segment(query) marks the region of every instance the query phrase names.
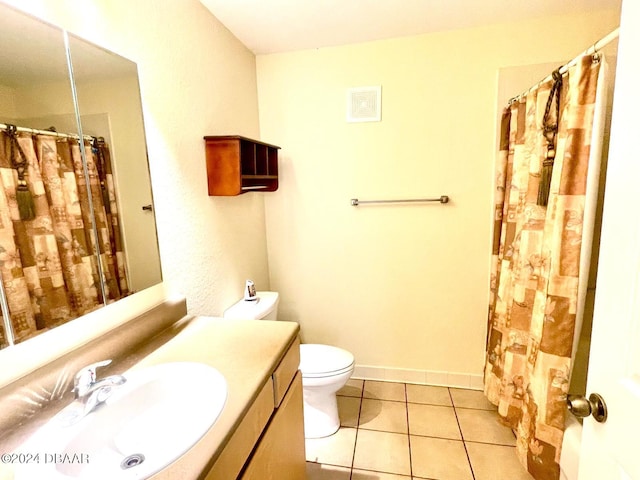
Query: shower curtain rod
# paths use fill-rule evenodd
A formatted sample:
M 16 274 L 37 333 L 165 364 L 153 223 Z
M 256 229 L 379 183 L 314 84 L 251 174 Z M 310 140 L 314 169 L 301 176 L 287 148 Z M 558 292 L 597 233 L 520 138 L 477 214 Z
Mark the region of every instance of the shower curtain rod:
M 569 68 L 577 64 L 579 58 L 586 55 L 591 55 L 598 52 L 601 49 L 608 45 L 608 44 L 619 37 L 619 27 L 614 30 L 604 37 L 596 41 L 593 45 L 559 68 L 559 73 L 563 75 L 567 72 Z M 509 105 L 527 95 L 531 91 L 539 87 L 543 83 L 552 79 L 552 74 L 550 74 L 520 94 L 511 98 L 508 103 Z
M 42 130 L 25 127 L 16 127 L 16 130 L 19 132 L 29 133 L 39 135 L 46 135 L 59 137 L 63 138 L 67 138 L 80 139 L 79 135 L 75 134 L 58 133 L 58 132 L 47 130 Z M 0 130 L 6 130 L 8 127 L 8 125 L 0 122 Z M 82 137 L 86 140 L 93 140 L 94 137 L 87 135 L 85 135 Z

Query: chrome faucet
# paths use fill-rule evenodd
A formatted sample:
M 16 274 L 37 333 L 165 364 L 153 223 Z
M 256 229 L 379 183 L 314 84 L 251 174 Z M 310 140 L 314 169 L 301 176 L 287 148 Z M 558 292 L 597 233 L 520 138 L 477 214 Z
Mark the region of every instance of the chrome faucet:
M 113 392 L 113 387 L 121 385 L 126 382 L 126 378 L 121 375 L 113 375 L 97 380 L 96 369 L 108 365 L 113 361 L 109 359 L 89 365 L 81 369 L 76 375 L 74 381 L 74 386 L 75 398 L 83 405 L 81 417 L 84 417 L 109 398 Z

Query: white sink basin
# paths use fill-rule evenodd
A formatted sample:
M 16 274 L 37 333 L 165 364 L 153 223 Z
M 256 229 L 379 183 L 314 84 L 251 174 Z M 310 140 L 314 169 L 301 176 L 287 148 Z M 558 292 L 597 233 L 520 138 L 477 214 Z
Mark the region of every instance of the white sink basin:
M 39 478 L 56 479 L 144 479 L 164 468 L 189 450 L 215 422 L 224 407 L 227 395 L 227 382 L 215 368 L 200 363 L 180 362 L 162 364 L 125 373 L 126 383 L 114 388 L 113 394 L 100 406 L 80 420 L 69 425 L 69 418 L 75 416 L 79 408 L 75 402 L 64 409 L 39 430 L 19 451 L 23 453 L 41 454 L 38 462 L 16 466 L 15 480 Z

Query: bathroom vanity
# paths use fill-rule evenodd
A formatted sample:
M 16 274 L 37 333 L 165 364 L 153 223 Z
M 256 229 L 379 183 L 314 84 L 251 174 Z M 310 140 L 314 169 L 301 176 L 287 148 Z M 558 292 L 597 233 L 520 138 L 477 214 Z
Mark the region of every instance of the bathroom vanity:
M 304 443 L 301 376 L 298 371 L 299 357 L 298 325 L 294 323 L 269 321 L 232 321 L 200 317 L 189 319 L 187 327 L 160 349 L 140 363 L 140 367 L 153 364 L 181 360 L 197 361 L 209 364 L 219 370 L 227 380 L 229 393 L 224 410 L 209 432 L 184 456 L 164 471 L 154 475 L 153 479 L 202 478 L 212 480 L 247 479 L 264 480 L 291 479 L 306 479 Z
M 298 370 L 299 362 L 298 324 L 284 321 L 227 320 L 219 318 L 187 316 L 185 302 L 165 302 L 151 311 L 0 389 L 0 451 L 20 451 L 20 445 L 58 410 L 73 401 L 70 384 L 76 371 L 84 366 L 106 358 L 112 358 L 114 363 L 98 371 L 100 376 L 132 373 L 152 366 L 177 362 L 196 362 L 213 367 L 223 375 L 227 384 L 227 395 L 224 407 L 212 427 L 185 453 L 165 468 L 148 478 L 157 479 L 204 479 L 211 480 L 252 479 L 269 480 L 284 479 L 299 480 L 306 479 L 303 422 L 303 409 L 301 375 Z M 30 392 L 53 391 L 53 384 L 61 391 L 60 396 L 44 402 L 34 411 Z M 12 479 L 12 473 L 5 464 L 0 472 L 0 479 Z M 172 442 L 172 432 L 167 430 L 165 442 Z M 55 445 L 54 451 L 63 449 L 65 445 Z M 183 408 L 189 409 L 188 399 Z

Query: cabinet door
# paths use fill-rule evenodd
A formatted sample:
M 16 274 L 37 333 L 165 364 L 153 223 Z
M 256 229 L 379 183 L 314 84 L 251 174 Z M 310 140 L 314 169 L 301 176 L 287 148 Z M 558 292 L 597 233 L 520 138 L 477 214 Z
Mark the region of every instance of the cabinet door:
M 280 406 L 276 411 L 264 434 L 254 452 L 241 478 L 243 480 L 306 480 L 305 448 L 303 422 L 303 400 L 301 375 L 298 371 Z
M 270 420 L 274 411 L 274 402 L 273 384 L 270 379 L 265 385 L 220 455 L 212 468 L 206 476 L 205 480 L 227 480 L 237 478 L 250 454 Z

